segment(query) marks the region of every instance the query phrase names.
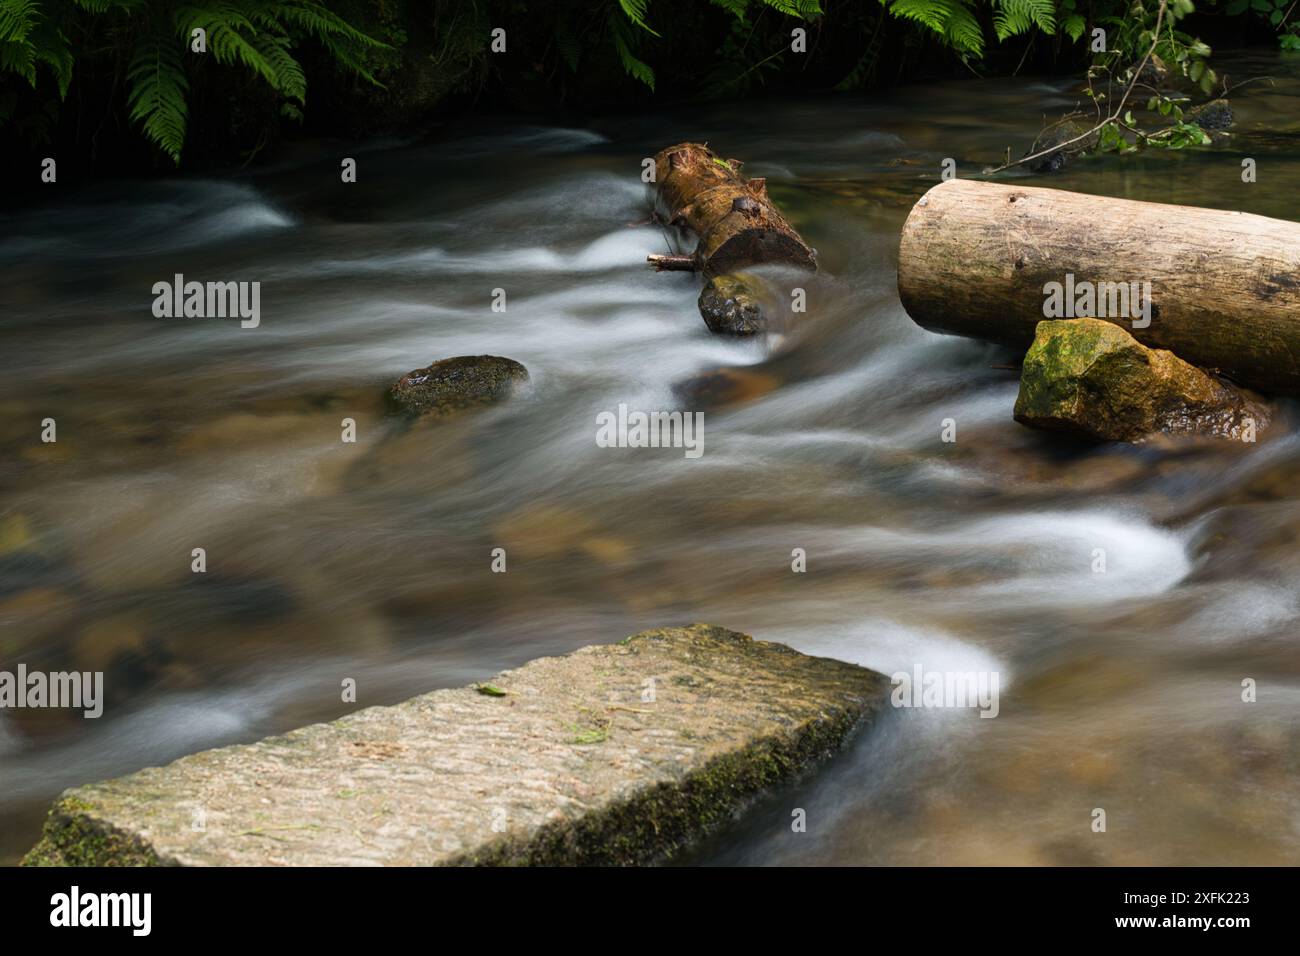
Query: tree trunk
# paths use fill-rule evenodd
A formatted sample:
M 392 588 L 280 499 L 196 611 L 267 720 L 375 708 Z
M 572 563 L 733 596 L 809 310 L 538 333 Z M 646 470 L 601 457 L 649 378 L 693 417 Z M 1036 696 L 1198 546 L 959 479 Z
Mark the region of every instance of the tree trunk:
M 768 198 L 764 178 L 747 179 L 740 174 L 742 162 L 722 159 L 704 144 L 684 143 L 663 149 L 656 157 L 655 207 L 660 218 L 688 238 L 694 236 L 694 269 L 710 277 L 765 263 L 786 264 L 815 271 L 815 255 Z M 665 267 L 655 256 L 649 262 Z M 677 263 L 668 268 L 682 268 Z
M 1086 282 L 1099 292 L 1093 312 L 1123 327 L 1145 345 L 1171 350 L 1179 357 L 1265 392 L 1300 394 L 1300 224 L 1243 213 L 1100 197 L 1058 190 L 955 179 L 932 188 L 914 206 L 904 226 L 899 250 L 898 283 L 901 302 L 912 319 L 927 329 L 1027 347 L 1042 319 L 1080 317 L 1088 302 L 1065 295 L 1067 315 L 1048 315 L 1050 282 L 1086 295 Z M 1132 290 L 1130 283 L 1149 283 L 1149 326 L 1131 305 L 1126 315 L 1114 314 L 1120 283 Z

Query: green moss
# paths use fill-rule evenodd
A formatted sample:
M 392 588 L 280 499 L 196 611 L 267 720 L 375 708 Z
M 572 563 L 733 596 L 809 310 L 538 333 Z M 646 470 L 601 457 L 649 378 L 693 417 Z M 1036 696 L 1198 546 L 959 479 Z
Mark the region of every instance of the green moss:
M 58 800 L 49 812 L 39 843 L 22 859 L 22 866 L 109 866 L 120 867 L 161 865 L 161 861 L 147 842 L 97 821 L 92 815 L 96 807 L 84 800 L 71 795 Z
M 766 737 L 740 752 L 720 756 L 678 782 L 661 784 L 599 811 L 590 812 L 575 820 L 553 822 L 535 833 L 533 839 L 506 838 L 492 845 L 489 850 L 455 859 L 452 865 L 634 865 L 664 861 L 697 839 L 724 826 L 762 794 L 809 771 L 813 765 L 841 748 L 858 725 L 861 714 L 857 709 L 841 708 L 807 721 L 792 731 Z

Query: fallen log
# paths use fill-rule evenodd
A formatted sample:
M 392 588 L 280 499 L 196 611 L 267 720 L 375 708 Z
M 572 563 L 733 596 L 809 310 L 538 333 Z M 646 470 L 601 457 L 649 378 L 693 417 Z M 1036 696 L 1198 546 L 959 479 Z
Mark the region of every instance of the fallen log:
M 1058 190 L 955 179 L 931 188 L 914 206 L 902 229 L 897 284 L 902 305 L 915 322 L 930 330 L 1028 347 L 1041 320 L 1084 316 L 1075 306 L 1093 304 L 1092 315 L 1122 326 L 1146 346 L 1170 350 L 1183 359 L 1264 392 L 1300 394 L 1300 224 L 1243 213 L 1100 197 Z M 1114 311 L 1120 292 L 1131 289 L 1149 306 L 1138 318 L 1134 309 Z M 1049 299 L 1061 304 L 1062 292 L 1067 313 L 1052 316 Z
M 709 277 L 768 263 L 789 265 L 816 271 L 816 255 L 770 201 L 763 178 L 748 179 L 741 174 L 742 162 L 721 158 L 704 144 L 683 143 L 663 149 L 655 158 L 654 204 L 659 219 L 677 231 L 683 249 L 694 239 L 693 252 L 688 255 L 648 256 L 648 262 L 660 269 L 695 270 Z

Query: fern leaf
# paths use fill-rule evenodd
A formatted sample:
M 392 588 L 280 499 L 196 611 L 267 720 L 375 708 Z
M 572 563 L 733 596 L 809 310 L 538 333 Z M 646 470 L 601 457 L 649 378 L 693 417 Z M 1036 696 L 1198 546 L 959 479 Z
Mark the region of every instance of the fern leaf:
M 654 36 L 661 35 L 651 28 L 646 21 L 649 0 L 618 0 L 619 5 L 629 21 Z
M 820 17 L 823 13 L 820 6 L 820 0 L 761 0 L 764 4 L 784 14 L 806 20 Z
M 94 14 L 103 14 L 115 9 L 130 12 L 137 10 L 147 5 L 148 0 L 75 0 L 76 5 Z
M 152 141 L 178 165 L 183 147 L 188 115 L 186 100 L 187 84 L 183 69 L 179 44 L 170 36 L 156 34 L 138 44 L 126 76 L 128 91 L 127 104 L 131 120 L 141 124 L 147 137 Z
M 0 41 L 19 42 L 25 41 L 40 17 L 40 13 L 34 0 L 0 0 Z
M 0 41 L 0 72 L 12 72 L 24 78 L 32 87 L 36 87 L 36 64 L 34 50 L 31 44 L 24 42 Z
M 269 9 L 270 15 L 280 22 L 303 29 L 328 45 L 332 41 L 345 40 L 358 45 L 382 49 L 392 49 L 389 45 L 357 29 L 336 14 L 309 0 L 292 0 L 274 4 Z
M 944 35 L 958 52 L 982 57 L 984 47 L 984 35 L 980 25 L 971 11 L 963 6 L 957 6 L 944 24 Z
M 625 19 L 611 14 L 609 22 L 615 46 L 625 71 L 629 75 L 643 83 L 653 91 L 655 87 L 655 75 L 653 69 L 635 56 L 632 50 L 633 37 Z
M 1044 33 L 1053 35 L 1056 29 L 1055 8 L 1054 0 L 994 0 L 995 11 L 993 19 L 995 32 L 1000 41 L 1012 36 L 1021 35 L 1036 27 Z
M 725 10 L 741 22 L 745 22 L 747 18 L 747 12 L 749 4 L 749 0 L 710 0 L 711 4 Z
M 72 79 L 74 58 L 66 36 L 52 21 L 45 19 L 35 28 L 30 37 L 35 61 L 49 67 L 54 76 L 59 92 L 60 100 L 65 99 Z

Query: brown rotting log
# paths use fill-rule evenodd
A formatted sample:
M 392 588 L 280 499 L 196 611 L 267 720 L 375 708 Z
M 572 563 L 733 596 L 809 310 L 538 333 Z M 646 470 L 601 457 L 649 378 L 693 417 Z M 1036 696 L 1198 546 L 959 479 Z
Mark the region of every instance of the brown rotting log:
M 770 201 L 763 178 L 746 179 L 741 173 L 741 161 L 722 159 L 705 144 L 683 143 L 664 149 L 656 155 L 655 207 L 660 220 L 696 242 L 691 255 L 651 256 L 647 260 L 661 270 L 693 270 L 712 277 L 761 264 L 781 264 L 816 271 L 816 255 Z

